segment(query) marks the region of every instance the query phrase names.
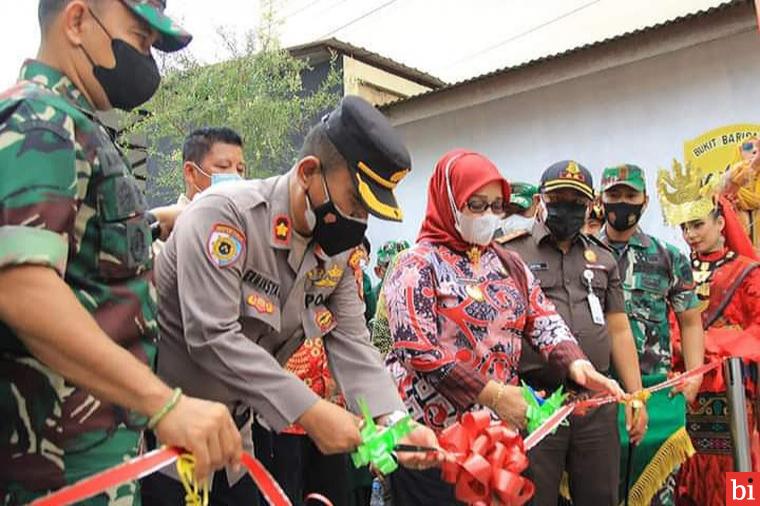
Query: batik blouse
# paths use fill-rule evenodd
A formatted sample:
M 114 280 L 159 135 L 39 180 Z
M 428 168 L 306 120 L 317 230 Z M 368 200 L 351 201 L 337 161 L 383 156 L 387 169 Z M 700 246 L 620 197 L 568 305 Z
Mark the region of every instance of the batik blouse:
M 423 242 L 400 254 L 393 271 L 388 273 L 383 288 L 393 348 L 387 359 L 387 365 L 396 380 L 407 407 L 414 418 L 438 431 L 453 423 L 465 412 L 475 409 L 478 396 L 490 379 L 513 385 L 518 383 L 517 369 L 524 338 L 551 363 L 566 370 L 575 359 L 586 359 L 569 329 L 522 260 L 515 263 L 523 270 L 521 284 L 510 274 L 493 247 L 461 254 L 444 246 Z

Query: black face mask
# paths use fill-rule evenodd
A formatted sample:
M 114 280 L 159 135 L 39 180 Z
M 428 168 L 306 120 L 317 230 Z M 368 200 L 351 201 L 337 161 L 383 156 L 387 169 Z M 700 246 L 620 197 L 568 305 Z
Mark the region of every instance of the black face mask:
M 367 222 L 345 216 L 339 211 L 333 202 L 323 178 L 323 184 L 328 201 L 323 204 L 312 209 L 310 197 L 307 192 L 307 220 L 313 228 L 313 238 L 326 254 L 331 257 L 360 245 L 363 239 L 367 228 Z
M 97 17 L 92 15 L 111 40 L 111 45 L 115 60 L 115 66 L 109 69 L 95 63 L 82 45 L 83 51 L 93 66 L 93 74 L 103 89 L 110 103 L 113 107 L 128 111 L 148 101 L 155 93 L 161 81 L 160 73 L 156 62 L 152 56 L 143 54 L 124 40 L 113 38 Z
M 587 204 L 582 204 L 570 202 L 559 202 L 557 203 L 546 203 L 547 215 L 545 223 L 551 232 L 554 238 L 558 240 L 564 240 L 571 239 L 579 233 L 585 222 L 587 208 Z
M 606 220 L 612 228 L 618 231 L 625 231 L 636 225 L 640 219 L 644 204 L 632 204 L 621 202 L 619 203 L 605 203 L 604 206 Z

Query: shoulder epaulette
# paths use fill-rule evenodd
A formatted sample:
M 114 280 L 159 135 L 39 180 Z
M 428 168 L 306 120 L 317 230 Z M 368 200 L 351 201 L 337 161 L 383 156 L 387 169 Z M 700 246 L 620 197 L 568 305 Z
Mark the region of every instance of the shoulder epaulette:
M 585 239 L 586 244 L 592 243 L 596 245 L 601 247 L 610 253 L 614 253 L 614 250 L 600 239 L 593 235 L 581 234 L 581 237 Z
M 496 242 L 500 244 L 504 244 L 520 237 L 530 235 L 530 230 L 516 230 L 499 237 L 495 239 L 495 243 Z

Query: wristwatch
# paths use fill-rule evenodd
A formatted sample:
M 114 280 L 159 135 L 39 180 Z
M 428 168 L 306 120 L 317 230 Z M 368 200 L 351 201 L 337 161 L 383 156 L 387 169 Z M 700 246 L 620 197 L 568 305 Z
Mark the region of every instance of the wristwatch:
M 146 218 L 151 231 L 151 236 L 153 242 L 159 239 L 161 234 L 160 223 L 155 215 L 151 212 L 146 212 Z

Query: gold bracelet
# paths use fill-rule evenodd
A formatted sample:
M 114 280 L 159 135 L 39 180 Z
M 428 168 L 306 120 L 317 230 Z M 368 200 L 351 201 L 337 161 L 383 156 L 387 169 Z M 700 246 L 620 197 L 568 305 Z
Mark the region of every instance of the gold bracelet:
M 505 385 L 501 383 L 499 383 L 498 389 L 494 396 L 492 404 L 493 409 L 498 412 L 498 403 L 500 400 L 502 396 L 505 389 Z
M 147 428 L 153 430 L 160 422 L 171 410 L 175 408 L 179 401 L 182 395 L 182 388 L 175 388 L 171 397 L 167 402 L 156 414 L 152 416 L 148 422 Z

